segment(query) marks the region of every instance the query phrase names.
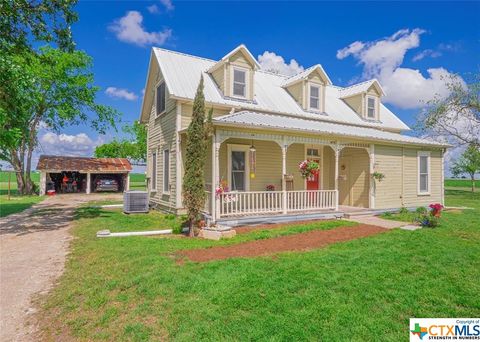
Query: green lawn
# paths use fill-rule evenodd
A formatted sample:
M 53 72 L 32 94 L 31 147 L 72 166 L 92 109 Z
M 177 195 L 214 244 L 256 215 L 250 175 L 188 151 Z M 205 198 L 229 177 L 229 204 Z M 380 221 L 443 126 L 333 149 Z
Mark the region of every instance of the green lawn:
M 20 196 L 12 195 L 9 201 L 8 195 L 0 195 L 0 218 L 14 213 L 20 212 L 28 208 L 44 199 L 44 197 L 35 195 L 33 196 Z
M 454 187 L 471 188 L 471 180 L 465 179 L 445 179 L 445 187 Z M 476 180 L 475 183 L 475 187 L 478 188 L 480 187 L 480 180 Z
M 70 336 L 84 340 L 177 340 L 181 341 L 202 340 L 386 340 L 395 341 L 408 340 L 409 317 L 478 317 L 480 313 L 480 256 L 480 194 L 450 189 L 447 193 L 447 206 L 463 205 L 476 208 L 462 213 L 446 212 L 439 228 L 408 231 L 397 229 L 375 236 L 332 245 L 326 248 L 300 253 L 282 253 L 275 258 L 267 257 L 222 260 L 205 263 L 177 263 L 173 254 L 178 250 L 239 243 L 245 241 L 316 229 L 333 229 L 344 221 L 328 222 L 312 225 L 291 226 L 268 232 L 255 231 L 219 242 L 179 237 L 139 237 L 96 239 L 95 232 L 103 228 L 114 231 L 164 228 L 177 223 L 176 219 L 156 213 L 127 216 L 115 210 L 81 209 L 73 232 L 76 236 L 64 275 L 47 299 L 42 312 L 43 328 L 49 340 Z

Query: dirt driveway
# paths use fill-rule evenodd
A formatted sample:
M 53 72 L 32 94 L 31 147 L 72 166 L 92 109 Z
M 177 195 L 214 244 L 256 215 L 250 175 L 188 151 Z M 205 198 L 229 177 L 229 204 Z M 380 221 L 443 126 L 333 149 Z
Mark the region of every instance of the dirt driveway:
M 83 203 L 94 200 L 121 199 L 122 194 L 74 194 L 51 197 L 20 213 L 11 215 L 0 219 L 0 341 L 33 341 L 36 328 L 30 321 L 31 314 L 36 311 L 31 302 L 35 296 L 47 293 L 57 279 L 62 274 L 71 236 L 69 231 L 73 218 L 75 208 Z

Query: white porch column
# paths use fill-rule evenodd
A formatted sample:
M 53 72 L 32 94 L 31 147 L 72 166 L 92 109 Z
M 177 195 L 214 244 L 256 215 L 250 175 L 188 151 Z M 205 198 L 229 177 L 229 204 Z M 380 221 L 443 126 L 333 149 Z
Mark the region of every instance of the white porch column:
M 444 205 L 445 205 L 444 194 L 445 196 L 444 182 L 445 182 L 444 178 L 445 176 L 444 171 L 445 173 L 444 166 L 444 157 L 445 149 L 442 149 L 441 152 L 441 165 L 442 163 L 441 170 L 441 204 Z
M 370 184 L 370 201 L 369 205 L 371 209 L 375 209 L 375 197 L 376 185 L 375 180 L 372 176 L 372 175 L 375 171 L 375 145 L 371 143 L 369 151 L 370 171 L 370 176 L 369 180 Z
M 334 150 L 335 156 L 335 180 L 334 185 L 335 183 L 336 199 L 336 211 L 338 211 L 339 205 L 339 191 L 338 187 L 339 169 L 339 158 L 340 150 L 338 146 L 336 146 Z
M 90 194 L 91 192 L 91 174 L 89 173 L 87 173 L 87 179 L 86 194 Z
M 283 214 L 286 214 L 287 212 L 288 205 L 287 200 L 288 199 L 286 187 L 286 181 L 285 177 L 287 173 L 286 161 L 287 149 L 287 145 L 283 142 L 282 149 L 282 185 L 283 205 Z
M 214 222 L 220 218 L 220 198 L 216 196 L 215 190 L 218 184 L 219 186 L 219 178 L 220 174 L 219 167 L 219 156 L 220 142 L 218 142 L 217 134 L 215 133 L 212 139 L 212 168 L 211 201 L 212 201 L 211 206 L 212 221 Z
M 39 195 L 42 196 L 46 194 L 46 173 L 45 171 L 41 171 L 40 176 L 40 186 Z

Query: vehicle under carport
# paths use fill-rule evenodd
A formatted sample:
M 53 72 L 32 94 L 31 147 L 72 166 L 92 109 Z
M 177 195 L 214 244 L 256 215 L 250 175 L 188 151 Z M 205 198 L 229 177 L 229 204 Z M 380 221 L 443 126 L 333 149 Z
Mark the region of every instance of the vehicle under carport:
M 130 162 L 124 158 L 99 158 L 56 156 L 51 156 L 41 155 L 37 167 L 40 172 L 40 195 L 45 195 L 49 190 L 53 190 L 57 193 L 87 193 L 103 191 L 112 191 L 121 192 L 129 190 L 129 174 L 132 169 Z

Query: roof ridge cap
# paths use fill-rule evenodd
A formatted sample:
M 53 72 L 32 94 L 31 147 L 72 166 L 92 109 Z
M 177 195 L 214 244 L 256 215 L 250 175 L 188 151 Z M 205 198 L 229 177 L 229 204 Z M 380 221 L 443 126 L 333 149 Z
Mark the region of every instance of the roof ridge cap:
M 220 61 L 215 60 L 204 57 L 194 55 L 186 53 L 173 50 L 171 50 L 159 47 L 153 47 L 151 48 L 155 49 L 171 53 L 185 56 L 203 60 L 211 62 L 215 62 L 215 63 Z

